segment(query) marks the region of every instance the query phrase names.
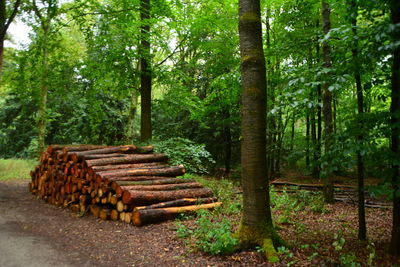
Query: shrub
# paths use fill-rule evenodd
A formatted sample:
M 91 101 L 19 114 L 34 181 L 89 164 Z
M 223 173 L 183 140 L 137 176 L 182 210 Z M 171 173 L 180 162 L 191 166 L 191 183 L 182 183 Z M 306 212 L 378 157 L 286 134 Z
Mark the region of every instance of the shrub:
M 171 164 L 177 165 L 182 164 L 184 165 L 188 172 L 202 174 L 208 173 L 208 169 L 215 163 L 210 153 L 205 149 L 205 145 L 197 144 L 190 140 L 182 138 L 173 138 L 163 141 L 157 141 L 152 143 L 155 145 L 155 151 L 159 153 L 163 153 L 167 155 L 170 159 Z

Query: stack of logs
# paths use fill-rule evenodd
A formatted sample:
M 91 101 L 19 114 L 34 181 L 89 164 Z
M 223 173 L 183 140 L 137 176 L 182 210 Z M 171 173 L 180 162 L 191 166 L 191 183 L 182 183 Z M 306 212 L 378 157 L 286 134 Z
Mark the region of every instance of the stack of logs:
M 90 210 L 93 215 L 105 220 L 121 220 L 139 226 L 150 223 L 158 222 L 174 218 L 178 214 L 203 209 L 211 209 L 222 204 L 216 201 L 211 190 L 192 180 L 176 177 L 185 174 L 184 166 L 169 166 L 165 154 L 154 154 L 152 146 L 144 147 L 137 147 L 133 145 L 121 146 L 73 145 L 52 145 L 47 148 L 40 158 L 40 163 L 31 173 L 32 180 L 29 184 L 30 191 L 51 204 L 68 208 L 83 215 Z

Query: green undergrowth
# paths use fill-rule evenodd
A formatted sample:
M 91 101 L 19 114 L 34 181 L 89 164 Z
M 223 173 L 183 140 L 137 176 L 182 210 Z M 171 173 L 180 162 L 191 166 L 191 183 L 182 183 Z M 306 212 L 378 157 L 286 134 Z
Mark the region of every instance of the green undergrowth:
M 240 214 L 242 207 L 242 196 L 238 182 L 226 179 L 216 179 L 188 174 L 184 174 L 183 179 L 194 179 L 202 184 L 206 187 L 212 189 L 215 196 L 223 205 L 211 211 L 200 211 L 196 214 L 191 216 L 185 215 L 181 216 L 176 223 L 177 227 L 177 237 L 182 239 L 186 246 L 194 250 L 201 251 L 213 255 L 224 255 L 233 253 L 238 246 L 238 242 L 233 233 L 233 227 L 236 223 L 231 220 L 239 220 Z M 296 212 L 303 211 L 322 214 L 328 211 L 325 206 L 322 195 L 318 193 L 309 192 L 292 188 L 286 189 L 281 193 L 275 193 L 273 186 L 270 189 L 270 203 L 274 213 L 281 214 L 275 219 L 275 223 L 280 224 L 288 223 L 293 224 L 291 216 L 292 212 Z M 304 231 L 304 225 L 300 224 L 297 226 L 299 232 Z M 193 223 L 184 221 L 189 218 L 196 219 Z M 294 194 L 288 192 L 294 190 Z
M 30 178 L 30 171 L 37 165 L 37 161 L 36 160 L 28 159 L 0 159 L 0 180 L 4 180 L 13 178 L 22 179 L 26 179 Z

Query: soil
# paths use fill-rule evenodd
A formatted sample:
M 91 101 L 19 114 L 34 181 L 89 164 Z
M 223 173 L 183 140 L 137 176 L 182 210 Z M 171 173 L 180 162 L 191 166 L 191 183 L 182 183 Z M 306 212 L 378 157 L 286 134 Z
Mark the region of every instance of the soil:
M 174 221 L 140 227 L 136 227 L 121 222 L 103 221 L 89 215 L 81 217 L 70 211 L 43 202 L 27 191 L 27 180 L 12 180 L 0 181 L 0 266 L 199 266 L 287 266 L 288 262 L 296 266 L 339 266 L 341 256 L 354 255 L 356 260 L 367 265 L 368 258 L 372 257 L 372 264 L 378 266 L 391 266 L 400 262 L 386 254 L 390 236 L 391 224 L 391 209 L 367 209 L 367 222 L 369 243 L 357 241 L 357 206 L 341 203 L 327 206 L 326 214 L 314 214 L 306 210 L 291 213 L 289 222 L 277 224 L 279 233 L 292 249 L 280 255 L 281 263 L 273 265 L 268 265 L 257 251 L 242 251 L 229 256 L 209 256 L 185 246 L 183 241 L 176 236 L 177 225 Z M 345 240 L 342 249 L 334 248 L 333 243 L 341 238 Z M 190 227 L 195 223 L 194 219 L 189 219 L 183 223 Z M 239 214 L 230 218 L 234 223 L 239 221 Z M 274 214 L 275 220 L 283 215 L 277 210 Z

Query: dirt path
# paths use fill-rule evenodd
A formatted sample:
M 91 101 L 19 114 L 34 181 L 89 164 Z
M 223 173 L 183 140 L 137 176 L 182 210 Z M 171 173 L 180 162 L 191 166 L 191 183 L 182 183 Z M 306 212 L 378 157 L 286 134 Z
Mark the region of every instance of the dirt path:
M 0 182 L 0 267 L 14 266 L 166 266 L 254 266 L 260 264 L 260 261 L 249 262 L 249 254 L 245 258 L 245 262 L 241 262 L 240 257 L 213 257 L 205 256 L 199 253 L 188 253 L 180 241 L 175 238 L 175 222 L 170 222 L 138 228 L 124 223 L 98 220 L 92 216 L 77 218 L 75 214 L 63 209 L 47 204 L 27 192 L 27 181 L 15 180 L 8 180 Z

